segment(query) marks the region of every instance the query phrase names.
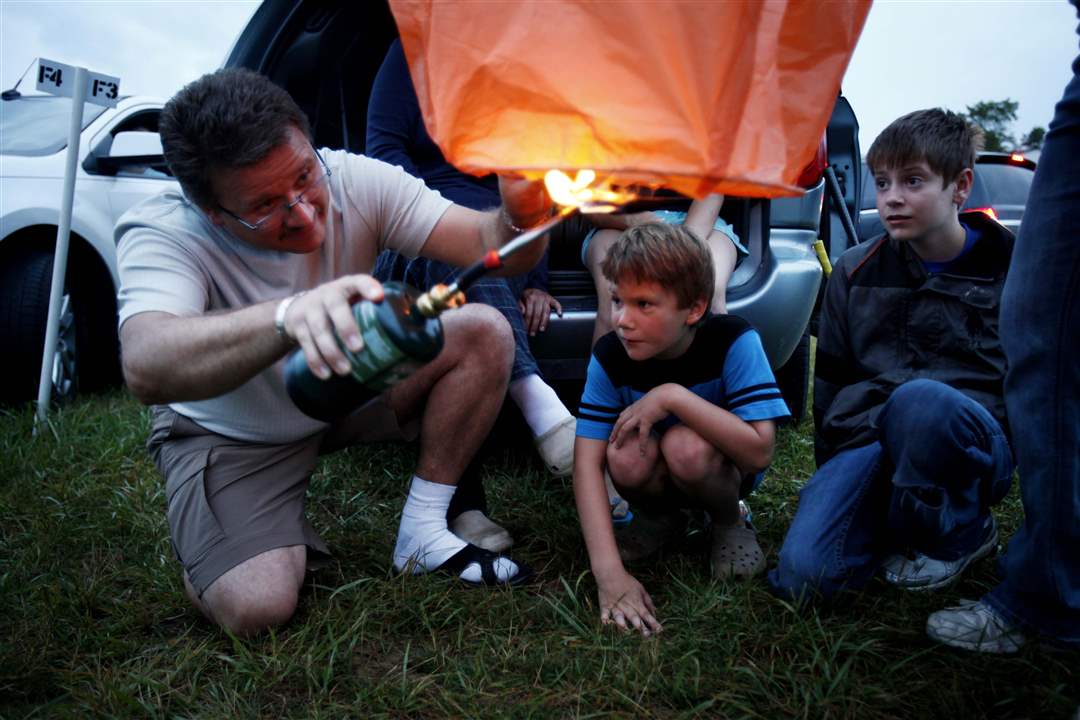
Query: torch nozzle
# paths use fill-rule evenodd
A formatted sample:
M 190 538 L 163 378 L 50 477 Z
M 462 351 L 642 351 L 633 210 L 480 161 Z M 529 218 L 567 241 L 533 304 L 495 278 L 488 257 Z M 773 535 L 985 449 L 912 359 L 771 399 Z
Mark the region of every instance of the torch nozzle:
M 467 267 L 451 285 L 437 284 L 418 298 L 414 307 L 426 317 L 436 317 L 445 310 L 459 307 L 465 303 L 464 291 L 477 280 L 492 270 L 502 267 L 503 260 L 546 233 L 565 219 L 575 209 L 565 209 L 542 224 L 523 233 L 513 240 L 502 246 L 497 252 L 492 250 L 482 259 Z
M 416 308 L 424 317 L 435 318 L 445 310 L 459 307 L 465 303 L 465 296 L 455 283 L 450 286 L 440 283 L 418 297 L 415 303 Z

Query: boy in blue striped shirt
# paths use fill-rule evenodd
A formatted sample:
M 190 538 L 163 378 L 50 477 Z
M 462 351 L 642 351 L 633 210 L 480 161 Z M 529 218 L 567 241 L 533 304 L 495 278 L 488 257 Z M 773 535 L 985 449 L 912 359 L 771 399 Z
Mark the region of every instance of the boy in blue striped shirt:
M 753 530 L 740 517 L 739 498 L 755 487 L 773 455 L 776 421 L 789 417 L 756 331 L 741 317 L 708 314 L 714 288 L 712 257 L 708 245 L 684 227 L 657 223 L 637 226 L 625 231 L 608 252 L 601 269 L 611 286 L 613 331 L 596 342 L 580 407 L 575 447 L 574 488 L 579 516 L 598 590 L 602 621 L 649 634 L 662 630 L 651 597 L 622 564 L 652 557 L 685 528 L 685 508 L 705 509 L 712 521 L 711 564 L 714 577 L 748 577 L 764 570 L 764 558 Z M 621 495 L 634 503 L 635 520 L 615 537 L 604 479 L 606 472 Z

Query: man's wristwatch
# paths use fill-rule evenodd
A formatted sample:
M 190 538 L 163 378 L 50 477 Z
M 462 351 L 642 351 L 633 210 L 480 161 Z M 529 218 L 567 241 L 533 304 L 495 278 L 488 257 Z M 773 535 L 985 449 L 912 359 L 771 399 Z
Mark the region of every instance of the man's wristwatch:
M 290 306 L 295 300 L 304 295 L 307 291 L 302 291 L 285 298 L 279 302 L 276 308 L 274 320 L 275 329 L 279 337 L 286 340 L 291 343 L 295 343 L 294 339 L 288 335 L 285 325 L 285 319 L 287 311 Z

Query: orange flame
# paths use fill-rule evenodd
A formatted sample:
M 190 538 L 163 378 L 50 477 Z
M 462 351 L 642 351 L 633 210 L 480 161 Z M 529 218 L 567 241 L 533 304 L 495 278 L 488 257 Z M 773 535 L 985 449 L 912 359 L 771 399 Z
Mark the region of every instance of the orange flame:
M 546 189 L 554 202 L 565 207 L 576 207 L 583 213 L 609 213 L 637 198 L 636 193 L 612 186 L 608 180 L 596 182 L 596 172 L 588 169 L 578 170 L 573 179 L 560 170 L 554 169 L 547 172 L 544 179 Z

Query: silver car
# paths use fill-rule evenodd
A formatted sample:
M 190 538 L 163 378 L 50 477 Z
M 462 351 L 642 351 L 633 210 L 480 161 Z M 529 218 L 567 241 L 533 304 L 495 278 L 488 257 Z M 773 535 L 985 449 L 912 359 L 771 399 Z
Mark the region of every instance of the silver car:
M 49 361 L 55 395 L 66 398 L 79 390 L 95 390 L 119 383 L 120 374 L 116 316 L 117 276 L 113 227 L 118 217 L 133 204 L 177 184 L 165 170 L 156 126 L 163 102 L 156 98 L 127 97 L 113 109 L 88 104 L 84 110 L 71 223 L 71 236 L 57 350 Z M 0 385 L 0 403 L 16 403 L 36 398 L 43 350 L 55 243 L 59 223 L 71 108 L 71 98 L 22 94 L 11 89 L 3 93 L 0 110 L 0 345 L 5 353 L 6 382 Z
M 857 211 L 860 177 L 857 123 L 846 100 L 840 97 L 821 150 L 801 181 L 806 193 L 799 197 L 776 200 L 728 197 L 720 214 L 734 226 L 750 253 L 737 267 L 726 290 L 728 311 L 743 316 L 757 328 L 792 412 L 799 418 L 805 409 L 809 367 L 809 328 L 824 273 L 813 246 L 816 239 L 838 234 L 835 212 L 842 204 L 853 217 Z M 239 37 L 225 64 L 262 72 L 290 92 L 309 116 L 317 144 L 363 153 L 368 95 L 375 75 L 397 30 L 386 3 L 329 3 L 310 0 L 265 0 Z M 596 309 L 596 297 L 591 278 L 579 259 L 578 238 L 564 244 L 554 243 L 550 255 L 549 290 L 561 303 L 565 312 L 532 340 L 534 353 L 546 378 L 554 383 L 584 380 Z M 823 173 L 828 167 L 839 179 L 831 198 L 843 198 L 843 203 L 829 201 Z M 833 242 L 841 252 L 850 241 Z

